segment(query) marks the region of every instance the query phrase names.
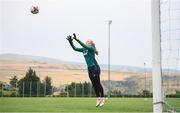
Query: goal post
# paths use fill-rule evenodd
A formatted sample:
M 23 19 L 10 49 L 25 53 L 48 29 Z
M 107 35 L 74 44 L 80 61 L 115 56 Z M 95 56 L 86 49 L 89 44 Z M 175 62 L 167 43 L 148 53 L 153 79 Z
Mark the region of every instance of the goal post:
M 152 24 L 152 56 L 152 68 L 153 92 L 153 112 L 156 113 L 162 113 L 163 111 L 163 102 L 162 83 L 162 79 L 161 62 L 161 43 L 160 26 L 160 0 L 152 0 L 151 3 L 151 8 Z
M 163 112 L 163 107 L 165 111 L 178 111 L 179 107 L 175 105 L 171 104 L 174 103 L 169 99 L 165 97 L 173 97 L 177 98 L 180 92 L 179 83 L 178 79 L 180 79 L 179 72 L 180 74 L 180 14 L 180 0 L 151 0 L 151 5 L 152 27 L 152 67 L 153 89 L 153 111 L 156 112 Z

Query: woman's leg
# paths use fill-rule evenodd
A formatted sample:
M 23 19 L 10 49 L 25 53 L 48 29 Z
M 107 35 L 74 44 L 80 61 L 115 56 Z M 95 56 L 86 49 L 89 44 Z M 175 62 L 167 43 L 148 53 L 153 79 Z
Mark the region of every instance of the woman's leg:
M 99 105 L 100 107 L 104 105 L 106 100 L 104 96 L 104 91 L 100 81 L 100 70 L 101 72 L 100 68 L 99 68 L 96 73 L 97 80 L 96 78 L 97 81 L 96 81 L 98 88 L 101 98 L 100 97 L 101 101 Z
M 88 68 L 89 76 L 92 83 L 97 97 L 98 97 L 96 103 L 96 107 L 101 106 L 103 106 L 105 102 L 104 93 L 103 88 L 100 82 L 100 68 L 99 67 L 97 68 L 98 67 L 94 67 L 92 68 Z
M 102 86 L 100 82 L 100 76 L 97 76 L 96 81 L 98 89 L 99 94 L 100 92 L 100 97 L 104 97 L 104 91 Z
M 94 67 L 89 67 L 88 69 L 89 77 L 93 86 L 94 90 L 96 94 L 96 97 L 100 97 L 100 95 L 99 90 L 97 86 L 98 86 L 97 83 L 95 76 L 95 67 L 93 66 Z
M 96 77 L 90 77 L 90 79 L 96 94 L 96 97 L 102 97 L 100 95 L 99 88 L 97 84 L 97 80 Z
M 95 66 L 91 68 L 88 68 L 89 76 L 92 83 L 97 97 L 104 97 L 104 93 L 103 88 L 100 82 L 100 68 L 99 67 L 95 67 Z
M 98 89 L 99 92 L 101 97 L 104 97 L 104 91 L 100 81 L 100 75 L 101 71 L 99 66 L 98 65 L 97 70 L 95 74 L 96 78 L 97 76 L 96 81 Z

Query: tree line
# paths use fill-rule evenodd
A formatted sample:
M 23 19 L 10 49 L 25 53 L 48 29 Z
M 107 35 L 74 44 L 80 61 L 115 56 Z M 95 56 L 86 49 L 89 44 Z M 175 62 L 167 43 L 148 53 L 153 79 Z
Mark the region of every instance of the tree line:
M 53 88 L 51 78 L 47 76 L 41 81 L 39 77 L 37 76 L 36 71 L 31 68 L 29 68 L 25 75 L 25 76 L 18 80 L 17 76 L 12 76 L 14 77 L 10 78 L 10 83 L 9 81 L 11 92 L 10 96 L 24 96 L 26 97 L 33 96 L 31 97 L 36 96 L 41 96 L 52 95 L 53 91 L 52 93 L 52 86 Z M 4 91 L 5 93 L 7 89 L 8 90 L 6 86 L 4 86 L 1 82 L 0 88 L 6 90 Z M 2 93 L 3 93 L 2 89 L 1 92 Z M 3 87 L 5 88 L 2 88 Z
M 59 96 L 66 96 L 68 95 L 70 97 L 93 97 L 97 96 L 95 94 L 95 92 L 92 85 L 91 84 L 91 83 L 86 82 L 82 83 L 78 83 L 72 82 L 71 84 L 67 85 L 66 84 L 65 91 L 66 92 L 69 94 L 64 94 Z M 148 97 L 146 98 L 152 97 L 152 93 L 151 92 L 147 90 L 142 90 L 141 92 L 137 92 L 139 93 L 135 95 L 129 94 L 123 94 L 120 90 L 116 89 L 115 90 L 111 90 L 111 97 Z M 106 93 L 105 94 L 107 97 Z
M 88 82 L 81 83 L 77 83 L 73 82 L 63 87 L 63 90 L 59 90 L 59 89 L 52 86 L 52 82 L 51 78 L 47 76 L 42 80 L 40 80 L 40 79 L 36 73 L 36 71 L 31 68 L 29 68 L 26 73 L 25 76 L 19 79 L 18 80 L 17 76 L 12 76 L 14 77 L 10 78 L 10 83 L 9 81 L 10 86 L 7 86 L 0 81 L 0 96 L 2 96 L 8 92 L 10 88 L 11 94 L 10 92 L 9 96 L 31 97 L 47 96 L 51 95 L 50 96 L 54 95 L 54 96 L 67 97 L 96 97 L 92 84 Z M 136 94 L 126 93 L 120 91 L 122 90 L 116 89 L 111 89 L 111 97 L 144 97 L 146 98 L 151 97 L 153 96 L 151 92 L 147 90 L 142 90 Z M 167 97 L 180 97 L 180 91 L 176 91 L 176 93 L 174 94 L 167 95 Z M 59 92 L 57 96 L 53 94 L 53 89 L 54 87 L 54 91 Z

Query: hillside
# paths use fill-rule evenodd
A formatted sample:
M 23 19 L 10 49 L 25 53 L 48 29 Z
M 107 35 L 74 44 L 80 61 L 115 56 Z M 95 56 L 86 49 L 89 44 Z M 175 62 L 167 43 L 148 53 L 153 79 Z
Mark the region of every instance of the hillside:
M 85 63 L 73 62 L 68 61 L 64 61 L 57 59 L 45 57 L 39 56 L 22 55 L 16 54 L 0 54 L 0 61 L 11 61 L 24 62 L 22 61 L 27 62 L 31 62 L 43 64 L 62 64 L 66 65 L 69 70 L 70 66 L 72 69 L 86 69 L 86 67 Z M 144 68 L 131 66 L 119 65 L 111 65 L 111 69 L 112 71 L 129 72 L 139 72 L 143 73 L 144 72 Z M 101 65 L 101 69 L 104 70 L 108 70 L 108 65 L 104 64 L 99 64 Z M 151 72 L 151 69 L 150 68 L 146 68 L 147 73 L 148 72 Z
M 39 77 L 43 79 L 45 76 L 49 76 L 52 78 L 53 82 L 53 84 L 57 86 L 61 84 L 66 84 L 72 82 L 72 81 L 77 82 L 89 81 L 89 79 L 87 73 L 86 67 L 84 64 L 80 63 L 67 62 L 55 59 L 37 56 L 18 55 L 16 54 L 1 54 L 0 57 L 0 80 L 8 82 L 10 77 L 15 75 L 19 78 L 23 77 L 28 69 L 30 67 L 36 71 Z M 127 67 L 122 69 L 127 71 L 117 70 L 120 68 L 117 68 L 119 66 L 113 66 L 116 67 L 114 70 L 112 67 L 111 76 L 111 80 L 120 81 L 132 76 L 143 76 L 144 74 L 140 72 L 139 73 L 135 72 L 132 72 L 128 70 L 129 68 Z M 107 74 L 106 65 L 100 67 L 102 67 L 101 79 L 103 80 L 107 80 Z
M 22 78 L 30 67 L 34 70 L 35 70 L 37 74 L 41 79 L 42 80 L 47 76 L 51 77 L 52 78 L 52 82 L 54 86 L 59 87 L 60 85 L 69 84 L 72 82 L 90 82 L 89 79 L 85 64 L 81 63 L 64 61 L 51 58 L 36 56 L 21 55 L 13 54 L 1 54 L 0 57 L 0 81 L 1 81 L 9 83 L 9 79 L 13 76 L 17 76 L 19 79 Z M 111 89 L 114 90 L 120 90 L 126 93 L 129 93 L 134 94 L 140 91 L 145 88 L 145 74 L 143 69 L 138 67 L 126 66 L 116 65 L 112 65 L 111 68 Z M 108 79 L 107 65 L 101 65 L 101 78 L 105 91 L 107 91 L 108 83 L 107 81 Z M 176 89 L 177 85 L 177 80 L 175 80 L 180 78 L 178 77 L 179 78 L 172 76 L 164 76 L 165 81 L 168 81 L 163 84 L 169 83 L 168 84 L 170 88 L 171 86 L 173 93 Z M 151 69 L 147 69 L 146 78 L 146 87 L 148 90 L 152 90 L 152 82 Z

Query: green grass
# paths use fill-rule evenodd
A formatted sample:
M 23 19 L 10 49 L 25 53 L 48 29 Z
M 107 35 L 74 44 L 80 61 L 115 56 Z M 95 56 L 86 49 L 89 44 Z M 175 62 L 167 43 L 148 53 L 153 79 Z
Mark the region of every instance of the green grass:
M 3 97 L 5 98 L 0 98 L 0 112 L 152 112 L 152 99 L 149 99 L 145 100 L 142 98 L 113 98 L 109 99 L 105 105 L 101 108 L 97 108 L 95 107 L 95 103 L 96 99 L 94 98 L 48 98 L 7 98 Z M 170 99 L 171 101 L 174 106 L 180 106 L 180 97 L 179 99 L 175 98 L 177 99 Z

